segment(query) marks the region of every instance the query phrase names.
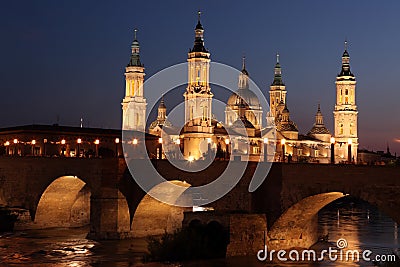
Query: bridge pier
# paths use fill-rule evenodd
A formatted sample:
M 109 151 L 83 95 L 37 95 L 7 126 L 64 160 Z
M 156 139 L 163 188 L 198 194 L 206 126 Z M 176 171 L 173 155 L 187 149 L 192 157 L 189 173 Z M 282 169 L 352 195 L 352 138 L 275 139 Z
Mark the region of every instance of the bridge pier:
M 302 224 L 301 232 L 293 226 L 294 227 L 288 227 L 283 229 L 279 229 L 279 231 L 273 230 L 268 232 L 267 241 L 267 246 L 269 251 L 274 250 L 278 251 L 282 249 L 287 250 L 293 248 L 297 248 L 308 249 L 318 241 L 318 213 L 309 219 L 306 223 Z
M 122 239 L 131 238 L 132 236 L 130 224 L 130 218 L 128 205 L 124 196 L 116 189 L 110 189 L 99 196 L 91 196 L 90 215 L 90 231 L 87 238 L 98 240 L 111 239 Z
M 230 214 L 230 221 L 229 219 L 230 227 L 230 241 L 228 245 L 226 255 L 227 257 L 240 256 L 252 256 L 256 255 L 259 250 L 264 248 L 264 243 L 266 240 L 267 222 L 265 214 Z

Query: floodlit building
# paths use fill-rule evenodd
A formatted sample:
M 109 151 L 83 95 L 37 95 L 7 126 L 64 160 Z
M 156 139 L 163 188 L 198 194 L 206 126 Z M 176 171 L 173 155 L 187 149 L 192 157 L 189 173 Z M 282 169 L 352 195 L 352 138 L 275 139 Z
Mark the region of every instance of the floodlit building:
M 336 104 L 334 110 L 334 130 L 333 135 L 325 126 L 322 112 L 319 104 L 316 112 L 314 125 L 307 134 L 300 134 L 296 123 L 291 119 L 287 99 L 288 92 L 283 79 L 281 63 L 277 54 L 273 80 L 269 89 L 269 110 L 263 110 L 257 95 L 250 88 L 249 84 L 250 80 L 244 57 L 238 79 L 238 88 L 228 99 L 225 110 L 225 121 L 222 122 L 213 117 L 212 110 L 213 93 L 209 84 L 209 72 L 211 55 L 205 46 L 204 37 L 204 28 L 200 20 L 200 11 L 195 29 L 195 38 L 193 47 L 188 54 L 188 82 L 183 100 L 185 105 L 185 124 L 181 129 L 175 128 L 167 118 L 167 104 L 163 97 L 159 104 L 157 119 L 149 125 L 149 133 L 159 136 L 164 134 L 170 138 L 168 142 L 163 141 L 163 145 L 179 144 L 183 159 L 194 160 L 205 158 L 211 152 L 225 159 L 230 158 L 260 161 L 259 160 L 327 163 L 355 162 L 357 158 L 358 141 L 357 132 L 356 80 L 350 69 L 350 58 L 345 41 L 345 50 L 342 56 L 342 68 L 336 79 Z M 126 69 L 126 93 L 122 103 L 123 109 L 123 125 L 125 129 L 143 130 L 146 102 L 143 91 L 144 77 L 144 69 L 139 58 L 139 45 L 135 33 L 135 37 L 133 42 L 131 59 Z M 270 138 L 271 126 L 276 134 Z M 273 146 L 272 152 L 268 152 L 267 146 Z M 267 123 L 262 123 L 265 117 Z

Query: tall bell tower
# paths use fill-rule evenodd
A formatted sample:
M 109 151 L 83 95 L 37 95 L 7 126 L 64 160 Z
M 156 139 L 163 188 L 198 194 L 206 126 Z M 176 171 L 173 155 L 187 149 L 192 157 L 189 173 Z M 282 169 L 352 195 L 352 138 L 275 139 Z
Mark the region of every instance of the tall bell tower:
M 184 94 L 185 102 L 185 125 L 183 130 L 184 150 L 184 157 L 187 159 L 191 159 L 195 160 L 200 158 L 207 150 L 208 145 L 207 142 L 213 133 L 212 120 L 212 99 L 213 95 L 209 83 L 209 77 L 210 55 L 209 51 L 205 48 L 203 35 L 204 33 L 204 29 L 200 21 L 201 12 L 199 10 L 198 15 L 198 22 L 195 28 L 195 39 L 193 48 L 188 52 L 188 85 Z
M 282 76 L 282 71 L 281 66 L 279 60 L 279 54 L 277 54 L 276 57 L 276 62 L 274 70 L 274 79 L 271 85 L 270 86 L 270 92 L 269 90 L 270 98 L 270 111 L 268 115 L 266 116 L 270 116 L 275 119 L 277 117 L 278 113 L 278 107 L 281 103 L 286 104 L 286 95 L 287 93 L 285 84 L 283 83 Z
M 122 102 L 123 118 L 123 130 L 132 130 L 144 132 L 146 123 L 146 105 L 147 105 L 143 90 L 144 78 L 145 74 L 143 65 L 140 60 L 140 48 L 139 43 L 137 39 L 137 31 L 135 28 L 134 33 L 134 39 L 131 46 L 131 55 L 130 60 L 128 64 L 125 69 L 125 96 Z
M 336 102 L 334 112 L 334 134 L 336 143 L 335 148 L 335 153 L 336 157 L 335 162 L 345 161 L 356 162 L 357 160 L 358 139 L 357 130 L 357 122 L 358 112 L 356 104 L 356 79 L 350 69 L 350 57 L 347 48 L 347 41 L 345 41 L 345 50 L 342 56 L 342 68 L 340 73 L 336 79 Z

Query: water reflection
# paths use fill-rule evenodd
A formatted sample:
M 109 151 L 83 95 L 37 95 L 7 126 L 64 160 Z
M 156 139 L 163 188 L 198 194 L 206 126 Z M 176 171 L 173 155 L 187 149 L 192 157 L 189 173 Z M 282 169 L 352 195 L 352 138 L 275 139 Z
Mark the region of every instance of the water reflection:
M 146 249 L 146 241 L 141 239 L 114 241 L 104 241 L 98 242 L 86 239 L 88 228 L 36 230 L 0 235 L 0 266 L 17 266 L 72 267 L 118 267 L 143 266 L 141 262 Z M 339 238 L 344 238 L 348 241 L 349 249 L 369 249 L 375 253 L 389 254 L 393 251 L 398 251 L 400 246 L 398 238 L 399 232 L 398 225 L 389 218 L 367 203 L 346 197 L 332 203 L 319 212 L 319 236 L 328 235 L 328 243 L 320 243 L 317 247 L 323 248 L 329 245 L 333 246 Z M 211 261 L 199 261 L 181 264 L 181 266 L 190 267 L 218 266 L 223 267 L 231 266 L 235 267 L 244 266 L 351 266 L 375 266 L 364 262 L 352 263 L 338 262 L 334 263 L 326 262 L 311 264 L 274 264 L 270 265 L 258 262 L 254 256 L 245 258 L 223 259 Z M 157 262 L 146 266 L 166 266 Z
M 373 255 L 380 254 L 392 254 L 394 251 L 398 253 L 400 245 L 397 238 L 398 232 L 397 224 L 391 219 L 377 210 L 376 208 L 363 201 L 350 197 L 345 197 L 330 204 L 320 211 L 319 216 L 319 232 L 323 234 L 329 234 L 329 242 L 333 243 L 340 238 L 345 238 L 348 242 L 348 249 L 356 249 L 360 251 L 368 249 L 373 251 Z M 371 263 L 360 262 L 351 264 L 341 263 L 324 263 L 319 266 L 376 266 Z M 331 223 L 332 217 L 336 217 L 337 222 L 334 227 Z

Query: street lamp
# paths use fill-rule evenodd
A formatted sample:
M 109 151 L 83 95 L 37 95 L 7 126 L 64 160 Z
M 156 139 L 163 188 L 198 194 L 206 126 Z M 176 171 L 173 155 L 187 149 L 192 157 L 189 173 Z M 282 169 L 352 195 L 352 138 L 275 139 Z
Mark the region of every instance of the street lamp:
M 81 138 L 78 138 L 77 141 L 77 151 L 78 149 L 77 153 L 77 157 L 80 157 L 80 145 L 82 142 Z
M 350 137 L 348 140 L 348 162 L 351 163 L 352 161 L 352 140 Z
M 177 146 L 176 150 L 175 148 L 174 151 L 174 157 L 177 159 L 179 159 L 182 152 L 181 151 L 181 141 L 179 138 L 174 141 Z
M 268 160 L 268 146 L 269 140 L 268 138 L 264 138 L 263 140 L 264 146 L 264 161 L 267 162 Z
M 225 138 L 226 150 L 226 157 L 228 161 L 230 159 L 229 148 L 230 140 L 227 138 L 226 140 Z
M 331 164 L 335 164 L 335 153 L 334 149 L 335 147 L 335 143 L 336 141 L 334 137 L 332 137 L 330 138 L 331 148 L 330 146 L 331 150 Z
M 31 142 L 32 148 L 32 153 L 30 154 L 34 155 L 34 149 L 36 142 L 36 140 L 32 140 Z
M 16 155 L 17 153 L 17 149 L 18 139 L 14 139 L 13 142 L 15 144 L 14 149 L 14 153 L 12 154 Z
M 163 140 L 161 137 L 158 139 L 159 146 L 158 150 L 159 149 L 158 153 L 159 151 L 158 155 L 158 159 L 162 159 L 162 144 Z
M 10 142 L 8 141 L 6 141 L 4 145 L 6 148 L 6 155 L 10 154 L 9 153 L 9 148 Z
M 207 158 L 211 159 L 211 146 L 212 140 L 211 138 L 207 138 Z
M 100 142 L 99 139 L 96 139 L 94 143 L 95 143 L 96 147 L 96 157 L 98 157 L 99 156 L 98 151 L 98 146 Z
M 48 140 L 47 139 L 43 139 L 43 145 L 44 143 L 43 148 L 43 156 L 46 156 L 46 145 Z
M 61 147 L 62 156 L 66 155 L 65 154 L 65 148 L 66 140 L 64 139 L 61 140 L 62 148 Z
M 285 139 L 281 139 L 282 151 L 282 162 L 285 162 L 285 146 L 286 140 Z
M 139 158 L 136 147 L 137 147 L 138 141 L 137 137 L 136 139 L 135 137 L 132 141 L 133 149 L 133 153 L 134 157 Z
M 115 154 L 117 158 L 119 157 L 118 144 L 120 143 L 120 139 L 119 138 L 115 138 Z

